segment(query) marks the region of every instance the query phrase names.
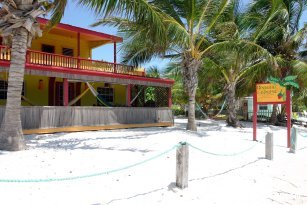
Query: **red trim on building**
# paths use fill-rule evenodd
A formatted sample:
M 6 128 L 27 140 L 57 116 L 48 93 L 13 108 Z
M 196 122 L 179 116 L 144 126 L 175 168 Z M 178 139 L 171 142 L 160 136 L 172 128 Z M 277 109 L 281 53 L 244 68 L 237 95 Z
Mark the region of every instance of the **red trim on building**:
M 172 106 L 172 88 L 170 88 L 172 87 L 168 88 L 168 107 L 171 108 Z
M 62 23 L 58 23 L 55 27 L 56 28 L 67 30 L 75 32 L 78 32 L 82 34 L 86 34 L 95 36 L 100 37 L 105 39 L 109 39 L 113 42 L 123 42 L 123 39 L 120 37 L 103 33 L 98 32 L 90 30 L 83 28 L 78 27 L 67 24 Z M 44 25 L 48 24 L 49 20 L 47 19 L 41 18 L 37 18 L 39 23 L 43 25 Z
M 131 84 L 128 84 L 126 88 L 126 96 L 127 94 L 126 99 L 126 105 L 129 107 L 131 107 Z
M 138 76 L 120 74 L 104 72 L 95 71 L 87 70 L 83 70 L 68 68 L 57 67 L 49 66 L 45 66 L 30 64 L 26 64 L 26 69 L 39 70 L 53 72 L 65 73 L 81 75 L 99 76 L 103 77 L 118 78 L 123 79 L 136 80 L 148 82 L 153 82 L 165 84 L 169 85 L 173 85 L 175 81 L 173 80 L 168 79 L 150 78 Z

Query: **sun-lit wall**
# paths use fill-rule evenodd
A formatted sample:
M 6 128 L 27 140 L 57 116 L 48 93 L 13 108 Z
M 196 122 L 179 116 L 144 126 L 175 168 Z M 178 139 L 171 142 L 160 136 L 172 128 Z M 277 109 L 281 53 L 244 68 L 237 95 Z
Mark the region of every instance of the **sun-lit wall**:
M 73 49 L 73 53 L 76 58 L 78 53 L 77 51 L 78 49 L 77 35 L 71 36 L 65 36 L 48 33 L 44 33 L 43 37 L 33 40 L 31 48 L 32 50 L 41 51 L 42 49 L 42 44 L 54 46 L 55 48 L 55 54 L 59 54 L 62 55 L 62 49 L 64 48 L 68 48 Z M 80 57 L 85 58 L 91 58 L 91 50 L 88 42 L 84 40 L 80 39 Z

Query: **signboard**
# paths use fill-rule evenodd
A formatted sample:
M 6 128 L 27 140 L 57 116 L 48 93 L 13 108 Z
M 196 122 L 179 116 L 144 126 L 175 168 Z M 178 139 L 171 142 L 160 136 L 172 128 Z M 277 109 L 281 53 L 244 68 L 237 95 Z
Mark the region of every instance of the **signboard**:
M 263 84 L 257 84 L 256 86 L 256 90 L 257 102 L 260 103 L 282 103 L 286 102 L 286 88 L 277 84 L 269 83 L 265 83 Z

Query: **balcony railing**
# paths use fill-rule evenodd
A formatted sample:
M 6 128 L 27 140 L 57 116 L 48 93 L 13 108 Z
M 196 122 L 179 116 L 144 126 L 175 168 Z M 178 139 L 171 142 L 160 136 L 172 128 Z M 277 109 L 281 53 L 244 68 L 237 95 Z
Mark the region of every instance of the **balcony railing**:
M 73 57 L 62 55 L 48 53 L 37 51 L 31 50 L 27 51 L 26 63 L 28 64 L 44 66 L 53 67 L 58 67 L 75 69 L 95 71 L 123 74 L 128 75 L 145 76 L 145 72 L 141 71 L 137 71 L 135 67 L 126 65 L 112 63 L 108 62 L 93 60 L 82 58 Z M 7 47 L 0 45 L 0 61 L 11 61 L 11 49 Z

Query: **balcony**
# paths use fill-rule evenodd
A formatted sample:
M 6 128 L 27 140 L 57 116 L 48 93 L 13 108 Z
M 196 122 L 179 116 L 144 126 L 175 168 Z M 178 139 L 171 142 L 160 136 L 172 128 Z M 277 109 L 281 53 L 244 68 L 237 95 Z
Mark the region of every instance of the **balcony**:
M 107 62 L 87 59 L 83 58 L 54 54 L 31 50 L 27 50 L 26 65 L 31 65 L 44 66 L 50 68 L 50 69 L 55 68 L 65 68 L 77 70 L 83 70 L 110 73 L 137 76 L 145 76 L 145 71 L 138 71 L 135 67 L 126 65 Z M 0 45 L 0 61 L 9 62 L 11 59 L 11 49 L 4 46 Z

